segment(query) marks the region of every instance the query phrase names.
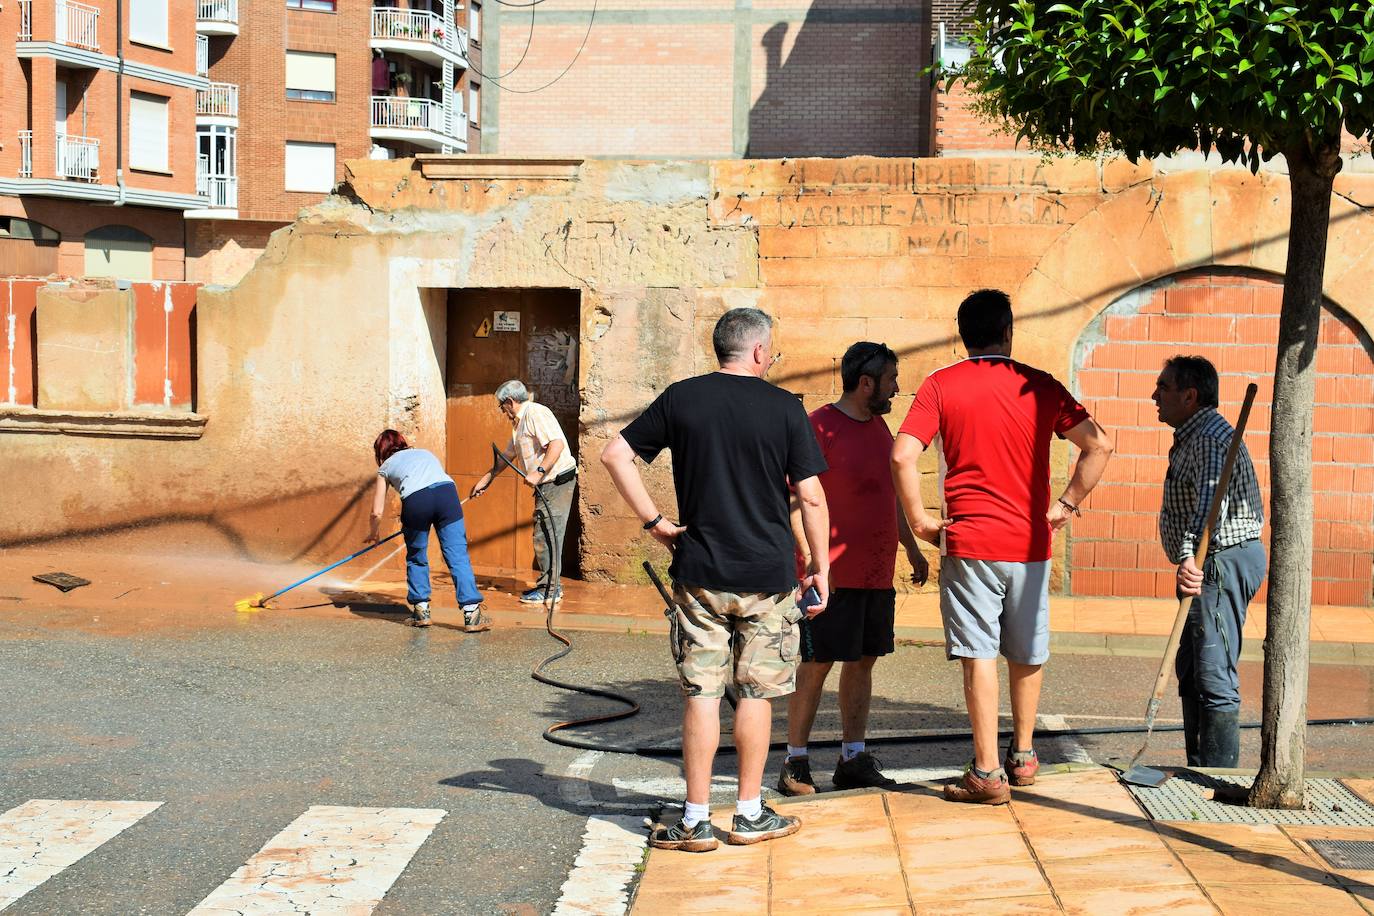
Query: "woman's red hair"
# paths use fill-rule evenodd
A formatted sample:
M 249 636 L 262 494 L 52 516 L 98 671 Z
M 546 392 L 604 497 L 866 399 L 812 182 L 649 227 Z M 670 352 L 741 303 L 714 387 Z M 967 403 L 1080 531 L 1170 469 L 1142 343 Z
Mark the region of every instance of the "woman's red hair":
M 373 446 L 378 467 L 382 464 L 396 452 L 410 448 L 409 444 L 401 433 L 393 429 L 385 429 L 376 439 Z

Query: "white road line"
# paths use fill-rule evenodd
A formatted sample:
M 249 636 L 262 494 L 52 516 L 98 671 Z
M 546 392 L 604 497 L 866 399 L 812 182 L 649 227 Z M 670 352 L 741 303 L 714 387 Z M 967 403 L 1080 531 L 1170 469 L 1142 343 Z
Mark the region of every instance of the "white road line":
M 437 809 L 313 806 L 285 828 L 194 909 L 193 916 L 221 916 L 244 913 L 372 912 L 412 858 L 447 812 Z
M 597 802 L 591 792 L 589 779 L 591 772 L 597 763 L 605 754 L 600 751 L 583 751 L 569 765 L 559 786 L 560 796 L 567 802 L 583 808 L 597 808 Z
M 581 849 L 552 912 L 554 916 L 619 916 L 628 910 L 628 889 L 634 878 L 646 846 L 646 833 L 642 823 L 644 818 L 627 815 L 597 815 L 588 819 Z
M 1090 764 L 1094 762 L 1089 754 L 1073 736 L 1063 735 L 1055 738 L 1066 760 L 1075 763 L 1086 763 Z M 1038 718 L 1039 728 L 1055 731 L 1064 731 L 1069 729 L 1065 716 L 1061 715 L 1041 714 Z
M 0 909 L 4 909 L 33 889 L 114 837 L 160 806 L 160 802 L 75 800 L 32 800 L 0 815 Z

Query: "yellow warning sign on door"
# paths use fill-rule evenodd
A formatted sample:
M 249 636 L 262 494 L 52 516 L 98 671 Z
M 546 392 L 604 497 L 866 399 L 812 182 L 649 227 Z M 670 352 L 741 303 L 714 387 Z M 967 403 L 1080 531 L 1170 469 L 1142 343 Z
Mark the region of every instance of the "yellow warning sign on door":
M 474 338 L 488 338 L 491 333 L 491 321 L 484 318 L 479 326 L 474 333 Z

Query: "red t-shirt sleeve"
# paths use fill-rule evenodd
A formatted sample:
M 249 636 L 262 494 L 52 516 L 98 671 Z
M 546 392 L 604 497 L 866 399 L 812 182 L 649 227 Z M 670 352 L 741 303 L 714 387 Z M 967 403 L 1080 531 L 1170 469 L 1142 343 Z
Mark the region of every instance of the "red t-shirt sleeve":
M 1068 391 L 1061 383 L 1055 379 L 1054 383 L 1057 387 L 1060 400 L 1060 408 L 1055 421 L 1054 430 L 1061 439 L 1070 430 L 1084 421 L 1090 418 L 1090 414 Z
M 916 394 L 911 407 L 899 430 L 920 440 L 924 446 L 929 446 L 939 431 L 939 385 L 933 377 L 927 377 Z

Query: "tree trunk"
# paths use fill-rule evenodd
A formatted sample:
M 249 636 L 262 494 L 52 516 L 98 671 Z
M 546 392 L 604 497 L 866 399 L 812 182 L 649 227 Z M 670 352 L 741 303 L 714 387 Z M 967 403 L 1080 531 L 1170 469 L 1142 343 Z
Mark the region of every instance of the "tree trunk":
M 1341 165 L 1338 148 L 1326 147 L 1314 153 L 1305 150 L 1288 154 L 1292 206 L 1274 382 L 1270 437 L 1271 551 L 1269 565 L 1260 768 L 1248 798 L 1251 807 L 1300 809 L 1305 803 L 1305 753 L 1311 600 L 1313 505 L 1311 481 L 1315 360 L 1323 296 L 1324 270 L 1333 180 Z

